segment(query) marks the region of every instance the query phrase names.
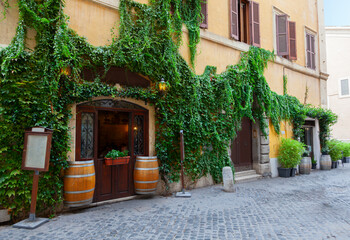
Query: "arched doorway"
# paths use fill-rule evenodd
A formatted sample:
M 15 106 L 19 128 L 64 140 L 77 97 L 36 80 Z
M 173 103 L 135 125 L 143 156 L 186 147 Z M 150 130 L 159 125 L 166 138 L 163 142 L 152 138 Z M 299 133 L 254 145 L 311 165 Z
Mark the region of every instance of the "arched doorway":
M 136 155 L 148 155 L 148 110 L 140 106 L 126 101 L 107 99 L 103 99 L 77 105 L 76 140 L 76 161 L 83 161 L 89 159 L 94 159 L 96 175 L 96 184 L 94 198 L 94 202 L 102 201 L 129 196 L 134 194 L 133 178 L 133 172 Z M 106 166 L 104 162 L 104 157 L 111 149 L 124 150 L 128 150 L 131 157 L 129 163 L 125 165 Z

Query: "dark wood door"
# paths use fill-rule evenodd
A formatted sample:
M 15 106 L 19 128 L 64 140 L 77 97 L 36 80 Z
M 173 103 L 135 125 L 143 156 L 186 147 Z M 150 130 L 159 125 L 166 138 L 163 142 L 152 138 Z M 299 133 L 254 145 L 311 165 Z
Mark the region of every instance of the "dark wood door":
M 303 142 L 306 146 L 308 151 L 310 151 L 309 156 L 312 158 L 314 158 L 313 141 L 313 127 L 304 127 L 304 137 Z
M 238 133 L 237 137 L 236 138 L 233 142 L 231 146 L 231 159 L 237 172 L 239 171 L 250 170 L 252 169 L 252 127 L 251 122 L 249 118 L 243 118 L 242 121 L 242 128 Z
M 134 195 L 133 172 L 136 155 L 148 155 L 148 146 L 147 142 L 148 136 L 148 111 L 139 111 L 124 109 L 111 109 L 91 107 L 78 108 L 77 121 L 77 136 L 76 159 L 81 160 L 94 159 L 96 176 L 96 184 L 94 196 L 94 202 L 102 201 L 124 197 Z M 129 164 L 110 166 L 105 165 L 104 161 L 104 157 L 107 151 L 103 147 L 107 146 L 107 143 L 103 143 L 105 136 L 109 138 L 110 149 L 115 149 L 122 150 L 117 146 L 116 140 L 112 141 L 113 136 L 124 135 L 125 149 L 129 150 L 130 159 Z M 114 118 L 119 115 L 123 115 L 123 125 L 119 124 L 123 127 L 123 133 L 120 126 L 118 129 L 118 123 L 114 124 L 110 122 L 119 121 Z M 108 125 L 103 122 L 108 121 Z M 111 117 L 107 118 L 108 113 Z

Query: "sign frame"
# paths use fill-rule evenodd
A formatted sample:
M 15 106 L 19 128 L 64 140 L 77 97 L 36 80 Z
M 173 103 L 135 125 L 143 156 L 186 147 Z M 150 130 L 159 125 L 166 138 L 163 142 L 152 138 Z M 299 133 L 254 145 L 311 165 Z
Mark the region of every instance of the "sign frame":
M 48 171 L 49 167 L 50 154 L 51 148 L 52 135 L 53 131 L 46 128 L 40 127 L 34 127 L 25 131 L 24 143 L 24 147 L 22 159 L 22 169 L 25 170 L 44 171 Z M 29 136 L 47 136 L 46 149 L 44 163 L 43 162 L 44 167 L 42 168 L 28 167 L 26 162 L 27 158 L 28 148 L 28 142 Z

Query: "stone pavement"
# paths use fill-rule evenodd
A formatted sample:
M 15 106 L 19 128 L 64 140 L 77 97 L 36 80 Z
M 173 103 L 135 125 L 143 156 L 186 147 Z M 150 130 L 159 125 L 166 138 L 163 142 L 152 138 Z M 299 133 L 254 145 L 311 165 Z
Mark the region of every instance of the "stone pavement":
M 149 199 L 140 199 L 106 205 L 64 214 L 61 215 L 35 230 L 16 229 L 9 226 L 0 226 L 0 239 L 36 239 L 143 239 L 204 239 L 307 239 L 350 239 L 350 163 L 343 167 L 329 171 L 314 171 L 309 175 L 303 175 L 285 179 L 279 178 L 258 180 L 254 182 L 237 184 L 235 193 L 223 192 L 221 185 L 192 190 L 192 198 L 188 199 L 169 197 L 156 197 Z

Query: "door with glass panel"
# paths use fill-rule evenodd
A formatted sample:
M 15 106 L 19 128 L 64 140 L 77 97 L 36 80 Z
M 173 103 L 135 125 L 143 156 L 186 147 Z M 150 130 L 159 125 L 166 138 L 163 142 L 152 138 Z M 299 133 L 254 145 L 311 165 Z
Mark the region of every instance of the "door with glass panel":
M 148 111 L 132 105 L 126 105 L 130 108 L 117 108 L 121 104 L 118 105 L 114 104 L 106 106 L 89 106 L 83 105 L 77 107 L 77 134 L 76 159 L 82 161 L 89 159 L 94 159 L 96 175 L 96 185 L 95 189 L 94 202 L 102 201 L 129 196 L 134 194 L 133 179 L 133 171 L 136 155 L 148 155 Z M 107 166 L 104 161 L 104 157 L 112 148 L 121 151 L 127 150 L 131 156 L 129 164 Z

